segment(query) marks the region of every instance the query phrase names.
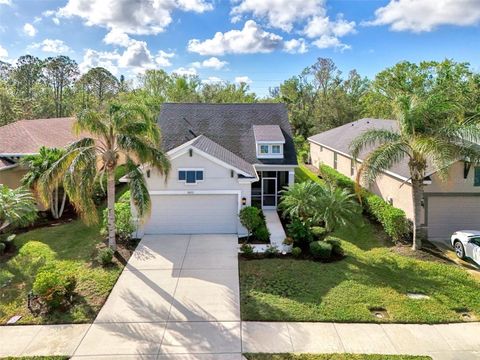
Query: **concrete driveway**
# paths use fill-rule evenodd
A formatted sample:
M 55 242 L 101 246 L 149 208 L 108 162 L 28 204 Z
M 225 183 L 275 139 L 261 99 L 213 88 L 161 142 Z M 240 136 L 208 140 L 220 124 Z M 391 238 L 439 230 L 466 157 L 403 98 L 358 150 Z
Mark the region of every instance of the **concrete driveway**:
M 241 359 L 240 315 L 237 248 L 237 237 L 233 235 L 151 235 L 144 237 L 126 267 L 94 323 L 88 331 L 75 352 L 75 359 L 111 358 L 134 359 L 205 359 L 234 360 Z

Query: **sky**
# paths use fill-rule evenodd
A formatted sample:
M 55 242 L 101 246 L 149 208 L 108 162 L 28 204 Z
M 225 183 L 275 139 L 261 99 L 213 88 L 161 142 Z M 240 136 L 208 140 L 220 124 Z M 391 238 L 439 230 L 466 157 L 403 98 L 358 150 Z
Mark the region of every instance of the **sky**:
M 117 76 L 123 75 L 133 79 L 138 74 L 153 68 L 181 74 L 196 74 L 204 82 L 228 81 L 234 83 L 247 82 L 252 90 L 261 96 L 267 95 L 269 87 L 274 87 L 315 62 L 318 57 L 330 57 L 344 74 L 355 68 L 361 75 L 372 78 L 381 70 L 403 60 L 413 61 L 451 59 L 470 63 L 475 71 L 480 71 L 480 0 L 0 0 L 0 60 L 14 63 L 17 57 L 28 53 L 42 58 L 64 54 L 76 60 L 82 73 L 95 66 L 104 66 Z

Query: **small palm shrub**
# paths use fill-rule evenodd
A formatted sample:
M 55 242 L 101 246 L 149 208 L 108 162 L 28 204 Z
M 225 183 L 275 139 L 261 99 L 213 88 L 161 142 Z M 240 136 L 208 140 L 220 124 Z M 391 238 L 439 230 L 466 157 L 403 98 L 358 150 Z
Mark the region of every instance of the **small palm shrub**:
M 97 261 L 100 263 L 105 267 L 111 265 L 113 262 L 114 251 L 110 248 L 102 248 L 104 249 L 100 249 L 97 256 Z
M 313 241 L 312 243 L 311 241 L 309 248 L 310 248 L 310 252 L 314 259 L 321 260 L 327 260 L 331 258 L 332 252 L 332 245 L 324 241 Z
M 34 281 L 32 291 L 33 289 L 34 294 L 39 296 L 40 300 L 45 303 L 49 311 L 56 310 L 64 306 L 72 301 L 73 296 L 76 285 L 76 281 L 75 277 L 67 273 L 58 265 L 54 262 L 47 264 L 39 270 Z

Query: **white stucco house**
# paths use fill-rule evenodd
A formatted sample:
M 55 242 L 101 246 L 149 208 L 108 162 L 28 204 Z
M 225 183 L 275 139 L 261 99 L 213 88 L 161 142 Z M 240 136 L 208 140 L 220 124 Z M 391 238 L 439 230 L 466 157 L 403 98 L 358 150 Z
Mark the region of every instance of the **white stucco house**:
M 143 168 L 152 202 L 151 217 L 141 227 L 138 235 L 149 234 L 173 234 L 226 233 L 244 235 L 245 231 L 239 222 L 238 214 L 243 206 L 255 205 L 265 209 L 275 209 L 278 204 L 280 190 L 294 182 L 294 172 L 297 162 L 292 134 L 285 105 L 265 103 L 253 104 L 196 104 L 168 103 L 163 105 L 158 120 L 162 135 L 162 145 L 171 160 L 171 171 L 166 179 L 157 171 L 147 168 Z

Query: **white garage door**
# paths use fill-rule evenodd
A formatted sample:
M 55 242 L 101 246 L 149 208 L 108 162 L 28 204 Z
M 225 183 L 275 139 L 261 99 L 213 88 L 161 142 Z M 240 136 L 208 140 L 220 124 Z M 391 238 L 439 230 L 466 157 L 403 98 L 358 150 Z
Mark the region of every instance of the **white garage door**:
M 151 216 L 145 227 L 145 234 L 189 234 L 212 233 L 237 233 L 238 195 L 152 195 L 152 207 Z
M 449 239 L 453 232 L 459 230 L 469 230 L 476 229 L 480 230 L 480 197 L 474 196 L 428 196 L 428 237 L 432 240 L 442 240 Z

